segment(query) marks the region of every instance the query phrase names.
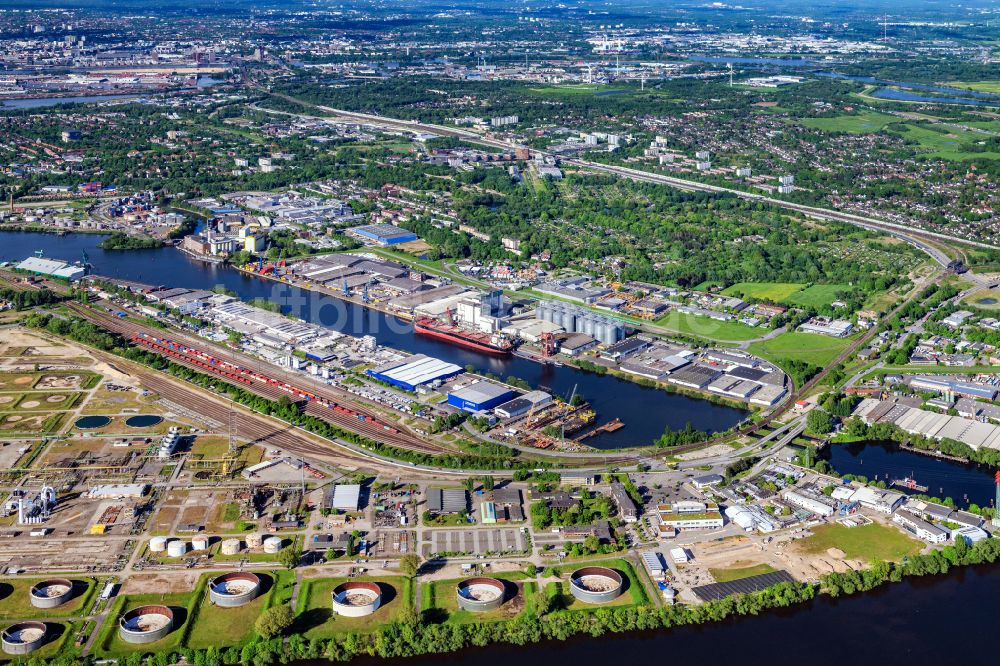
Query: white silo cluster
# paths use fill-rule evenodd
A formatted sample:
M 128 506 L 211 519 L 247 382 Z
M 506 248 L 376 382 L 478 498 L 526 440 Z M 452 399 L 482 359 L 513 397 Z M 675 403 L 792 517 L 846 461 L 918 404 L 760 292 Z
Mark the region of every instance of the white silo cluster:
M 561 326 L 567 333 L 581 333 L 591 336 L 601 343 L 611 345 L 625 338 L 625 327 L 623 323 L 614 319 L 594 313 L 585 308 L 560 301 L 544 300 L 539 303 L 535 318 Z
M 160 555 L 165 554 L 170 557 L 182 557 L 187 551 L 187 543 L 179 539 L 172 539 L 162 536 L 155 536 L 150 539 L 149 546 L 149 552 L 153 554 Z

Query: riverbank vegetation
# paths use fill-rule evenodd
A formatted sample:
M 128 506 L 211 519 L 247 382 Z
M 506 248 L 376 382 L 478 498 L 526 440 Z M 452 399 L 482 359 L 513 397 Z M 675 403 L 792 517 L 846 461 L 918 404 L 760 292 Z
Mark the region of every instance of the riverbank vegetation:
M 163 246 L 163 242 L 154 238 L 142 237 L 121 232 L 114 232 L 99 243 L 98 247 L 105 250 L 132 250 L 151 249 L 158 248 Z
M 465 622 L 428 622 L 423 614 L 402 608 L 382 624 L 365 626 L 326 637 L 301 632 L 265 639 L 256 634 L 238 645 L 218 645 L 200 651 L 185 646 L 163 649 L 135 646 L 132 653 L 119 659 L 121 666 L 140 665 L 161 666 L 182 661 L 199 666 L 267 665 L 298 660 L 321 659 L 342 662 L 358 657 L 391 658 L 455 652 L 467 647 L 482 647 L 496 642 L 522 646 L 546 640 L 565 640 L 578 635 L 598 636 L 620 632 L 666 630 L 676 627 L 707 624 L 742 616 L 758 615 L 771 609 L 788 608 L 813 600 L 819 594 L 835 598 L 866 591 L 907 578 L 946 573 L 955 567 L 991 563 L 1000 560 L 1000 540 L 988 539 L 969 545 L 963 539 L 926 554 L 909 554 L 897 562 L 873 559 L 865 569 L 823 575 L 817 585 L 805 583 L 782 583 L 755 593 L 732 596 L 698 605 L 655 606 L 643 593 L 629 597 L 625 606 L 568 608 L 553 601 L 545 589 L 533 592 L 525 585 L 525 592 L 534 594 L 523 610 L 511 619 L 482 620 L 470 618 Z M 49 666 L 66 666 L 89 662 L 70 651 L 48 662 Z M 308 609 L 308 597 L 300 597 L 299 612 Z M 630 586 L 641 585 L 636 578 L 629 577 Z M 407 593 L 401 595 L 404 604 L 409 602 Z M 33 660 L 33 665 L 42 666 L 42 660 Z M 291 625 L 296 628 L 300 615 Z

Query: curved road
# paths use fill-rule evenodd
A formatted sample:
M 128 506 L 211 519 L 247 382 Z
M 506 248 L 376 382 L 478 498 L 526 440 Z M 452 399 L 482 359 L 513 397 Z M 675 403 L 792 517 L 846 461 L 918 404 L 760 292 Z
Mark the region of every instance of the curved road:
M 757 201 L 801 213 L 814 218 L 840 222 L 890 234 L 920 249 L 942 266 L 947 266 L 951 259 L 921 238 L 930 238 L 993 250 L 1000 248 L 990 244 L 958 238 L 937 232 L 920 230 L 880 219 L 800 204 L 730 188 L 624 167 L 608 165 L 585 160 L 569 159 L 563 162 L 577 167 L 610 173 L 634 180 L 662 184 L 683 190 L 731 194 L 746 200 Z M 512 150 L 524 147 L 513 143 L 491 139 L 471 131 L 432 124 L 396 119 L 378 115 L 348 111 L 311 103 L 291 97 L 271 92 L 272 95 L 306 106 L 310 106 L 347 119 L 399 129 L 429 132 L 459 138 L 473 143 L 506 150 Z M 531 149 L 531 154 L 552 155 L 544 151 Z

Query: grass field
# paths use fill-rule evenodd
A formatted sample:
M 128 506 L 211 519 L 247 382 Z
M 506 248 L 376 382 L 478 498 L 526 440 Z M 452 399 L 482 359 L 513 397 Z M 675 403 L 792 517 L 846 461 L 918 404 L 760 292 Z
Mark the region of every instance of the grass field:
M 924 544 L 906 535 L 900 530 L 877 523 L 850 528 L 836 523 L 830 523 L 814 528 L 812 535 L 799 541 L 797 547 L 810 554 L 826 554 L 829 549 L 836 548 L 843 552 L 846 558 L 867 561 L 877 560 L 888 561 L 897 561 L 906 556 L 919 554 Z
M 623 558 L 589 562 L 574 562 L 571 567 L 567 566 L 563 576 L 564 580 L 560 581 L 562 600 L 566 609 L 571 610 L 591 611 L 597 608 L 645 604 L 649 601 L 648 597 L 631 564 Z M 582 602 L 571 595 L 569 587 L 569 576 L 573 570 L 588 566 L 597 566 L 611 568 L 624 576 L 628 582 L 626 591 L 615 600 L 607 604 L 595 605 Z
M 799 283 L 770 283 L 766 282 L 756 283 L 745 282 L 734 284 L 721 293 L 726 296 L 737 296 L 743 298 L 754 298 L 780 304 L 805 286 Z
M 983 81 L 979 82 L 952 82 L 943 84 L 951 87 L 962 88 L 983 92 L 1000 94 L 1000 81 Z
M 203 595 L 200 603 L 190 618 L 188 631 L 184 641 L 186 647 L 195 648 L 205 648 L 215 645 L 237 645 L 251 637 L 256 619 L 266 609 L 278 603 L 288 603 L 294 583 L 294 574 L 286 571 L 276 572 L 266 572 L 256 571 L 262 582 L 262 592 L 254 601 L 243 606 L 232 608 L 222 608 L 209 602 L 207 596 Z
M 754 576 L 767 574 L 776 571 L 773 567 L 765 563 L 743 567 L 719 568 L 710 569 L 709 572 L 716 581 L 720 583 L 738 580 Z
M 143 651 L 156 650 L 170 650 L 178 648 L 186 631 L 185 625 L 200 594 L 196 592 L 181 593 L 147 594 L 121 596 L 112 604 L 107 620 L 102 627 L 94 646 L 103 656 L 110 657 L 118 656 L 139 650 Z M 174 611 L 174 619 L 172 631 L 166 636 L 158 641 L 142 645 L 135 645 L 122 641 L 118 635 L 118 618 L 127 611 L 148 604 L 166 605 Z M 203 587 L 198 588 L 203 591 Z
M 1000 159 L 1000 152 L 975 152 L 963 149 L 962 145 L 983 140 L 987 137 L 974 133 L 950 128 L 947 133 L 938 132 L 925 127 L 913 124 L 907 124 L 905 130 L 899 134 L 905 138 L 917 142 L 922 149 L 930 156 L 952 161 L 981 160 Z
M 839 284 L 817 284 L 808 287 L 791 295 L 785 302 L 791 305 L 795 305 L 803 307 L 820 307 L 827 306 L 837 299 L 837 293 L 850 290 L 849 285 Z
M 850 344 L 851 340 L 846 338 L 835 338 L 818 334 L 794 331 L 784 333 L 770 340 L 751 343 L 749 347 L 749 351 L 780 365 L 782 361 L 789 360 L 805 361 L 814 365 L 823 366 L 828 364 L 834 359 Z
M 978 308 L 993 310 L 1000 309 L 1000 290 L 984 289 L 975 292 L 966 297 L 963 301 Z
M 69 577 L 74 583 L 74 596 L 66 603 L 54 609 L 38 609 L 31 605 L 29 597 L 30 587 L 43 579 L 30 579 L 14 578 L 0 581 L 0 619 L 8 620 L 19 619 L 34 619 L 68 617 L 78 615 L 87 607 L 93 596 L 96 582 L 90 578 Z
M 507 599 L 501 607 L 493 611 L 479 613 L 463 610 L 458 607 L 456 592 L 456 585 L 462 579 L 436 581 L 424 587 L 421 602 L 421 611 L 426 622 L 441 623 L 464 624 L 476 622 L 491 622 L 512 619 L 530 607 L 537 585 L 530 581 L 518 585 L 502 576 L 498 576 L 509 588 Z M 517 586 L 516 593 L 512 590 Z
M 370 631 L 386 623 L 397 619 L 404 608 L 412 606 L 414 592 L 409 578 L 396 576 L 380 576 L 376 578 L 367 577 L 306 579 L 302 582 L 297 603 L 297 618 L 293 631 L 309 638 L 326 638 L 350 632 Z M 382 604 L 373 615 L 355 618 L 340 617 L 333 614 L 331 606 L 332 590 L 338 585 L 349 580 L 377 582 L 383 586 L 383 597 Z
M 568 96 L 591 95 L 601 96 L 606 95 L 631 95 L 640 91 L 636 90 L 631 90 L 627 88 L 606 86 L 595 84 L 577 84 L 573 85 L 550 86 L 528 89 L 532 93 L 547 96 Z
M 894 122 L 899 122 L 900 118 L 890 115 L 872 111 L 864 111 L 857 114 L 818 118 L 809 118 L 801 120 L 802 124 L 808 127 L 828 132 L 837 132 L 857 134 L 872 133 L 882 130 L 885 126 Z
M 766 331 L 755 329 L 735 321 L 720 321 L 709 318 L 671 310 L 667 315 L 653 323 L 658 326 L 686 335 L 722 342 L 739 342 L 753 339 L 764 335 Z

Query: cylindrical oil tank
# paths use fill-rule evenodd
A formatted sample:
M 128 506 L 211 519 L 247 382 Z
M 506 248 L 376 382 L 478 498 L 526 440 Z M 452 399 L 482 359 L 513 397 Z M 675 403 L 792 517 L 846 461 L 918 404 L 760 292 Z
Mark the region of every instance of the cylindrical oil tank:
M 241 543 L 240 539 L 233 538 L 223 540 L 220 546 L 220 553 L 223 555 L 235 555 L 239 553 L 241 549 Z
M 166 550 L 168 539 L 165 537 L 158 536 L 151 538 L 149 544 L 149 551 L 155 553 L 161 553 Z
M 192 550 L 207 550 L 209 546 L 210 542 L 210 537 L 203 535 L 197 535 L 192 540 Z
M 181 557 L 185 555 L 187 551 L 187 543 L 183 540 L 176 539 L 167 543 L 167 555 L 170 557 Z
M 473 612 L 484 612 L 497 609 L 505 602 L 506 588 L 504 582 L 494 578 L 476 577 L 460 581 L 456 587 L 457 603 L 461 609 Z
M 119 619 L 119 636 L 123 641 L 134 644 L 146 644 L 155 642 L 167 636 L 173 630 L 173 612 L 169 607 L 160 605 L 149 605 L 138 607 L 125 613 Z
M 58 578 L 42 580 L 30 588 L 29 595 L 31 605 L 36 608 L 47 609 L 55 608 L 67 602 L 73 595 L 73 583 L 70 579 Z
M 230 572 L 216 577 L 209 582 L 209 592 L 212 603 L 218 606 L 228 608 L 242 606 L 254 600 L 259 593 L 261 583 L 258 576 L 249 572 Z
M 245 539 L 246 541 L 247 547 L 252 549 L 256 548 L 260 548 L 265 538 L 263 534 L 259 533 L 251 533 L 246 535 Z
M 44 644 L 47 631 L 46 623 L 35 621 L 26 621 L 13 624 L 2 631 L 2 650 L 6 653 L 12 655 L 26 655 L 38 649 Z
M 382 597 L 382 589 L 380 584 L 372 582 L 360 581 L 349 581 L 337 585 L 332 592 L 332 609 L 335 614 L 347 617 L 360 617 L 373 614 L 381 605 Z
M 621 595 L 624 585 L 624 580 L 618 572 L 612 569 L 596 566 L 590 566 L 579 569 L 571 574 L 569 587 L 572 595 L 577 599 L 583 602 L 593 604 L 608 603 Z
M 280 537 L 269 537 L 263 541 L 263 549 L 265 553 L 272 554 L 278 553 L 282 549 L 283 541 Z

